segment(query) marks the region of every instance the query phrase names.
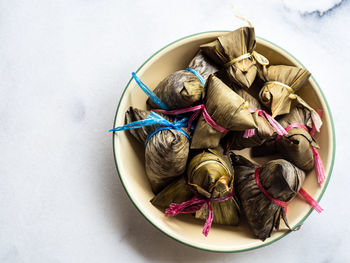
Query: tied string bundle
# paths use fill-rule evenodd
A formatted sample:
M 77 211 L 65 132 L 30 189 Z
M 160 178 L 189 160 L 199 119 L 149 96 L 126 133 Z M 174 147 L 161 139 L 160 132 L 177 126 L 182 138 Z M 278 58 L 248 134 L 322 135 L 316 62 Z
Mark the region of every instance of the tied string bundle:
M 133 71 L 132 76 L 140 87 L 152 101 L 156 103 L 161 109 L 155 109 L 152 111 L 169 115 L 177 115 L 185 113 L 194 112 L 191 116 L 188 121 L 188 130 L 190 131 L 193 123 L 196 118 L 202 113 L 205 120 L 209 125 L 218 131 L 224 133 L 228 132 L 228 130 L 216 123 L 210 116 L 206 109 L 204 104 L 197 105 L 195 106 L 182 109 L 172 110 L 169 111 L 168 107 L 141 81 Z M 203 77 L 196 71 L 192 68 L 187 68 L 186 70 L 194 74 L 200 81 L 204 88 L 205 84 Z
M 271 195 L 267 192 L 267 191 L 262 185 L 259 178 L 260 168 L 256 168 L 254 177 L 257 185 L 262 193 L 269 199 L 274 203 L 278 205 L 283 208 L 285 213 L 287 212 L 287 207 L 289 203 L 290 202 L 286 202 L 276 199 Z M 314 209 L 319 213 L 320 213 L 324 210 L 323 209 L 303 188 L 300 188 L 299 193 L 300 196 Z
M 175 216 L 182 213 L 193 213 L 201 209 L 204 205 L 208 205 L 208 216 L 205 223 L 202 231 L 203 235 L 207 237 L 213 221 L 213 210 L 210 204 L 212 202 L 223 202 L 227 200 L 228 200 L 234 196 L 234 191 L 231 192 L 231 193 L 224 197 L 216 198 L 206 198 L 201 196 L 196 193 L 195 194 L 196 196 L 191 199 L 180 204 L 172 203 L 168 206 L 170 207 L 165 210 L 165 215 L 169 217 Z M 194 192 L 194 191 L 191 187 L 190 189 Z
M 252 114 L 253 112 L 257 112 L 260 117 L 266 118 L 266 119 L 271 125 L 279 136 L 282 136 L 288 134 L 286 130 L 270 115 L 265 111 L 261 109 L 257 109 L 259 110 L 251 110 Z M 244 131 L 243 138 L 249 138 L 255 135 L 255 129 L 248 129 Z
M 324 167 L 321 159 L 317 150 L 314 146 L 312 146 L 313 156 L 314 154 L 315 167 L 317 178 L 319 185 L 322 185 L 326 177 L 325 176 Z M 311 131 L 304 125 L 299 123 L 293 123 L 285 128 L 286 131 L 299 127 L 302 128 L 306 131 L 313 137 L 316 133 L 317 129 L 315 124 L 313 124 Z M 279 134 L 276 138 L 277 147 L 282 138 Z M 323 111 L 319 109 L 318 108 L 317 112 L 319 115 L 321 119 L 323 112 Z
M 127 130 L 140 128 L 146 126 L 154 125 L 158 125 L 161 126 L 157 128 L 149 134 L 145 142 L 145 146 L 146 145 L 152 137 L 157 133 L 163 130 L 167 130 L 172 129 L 180 131 L 189 141 L 189 135 L 182 129 L 180 128 L 185 127 L 187 127 L 187 123 L 188 119 L 184 118 L 180 120 L 176 120 L 172 123 L 156 113 L 151 111 L 149 115 L 148 114 L 147 119 L 133 122 L 113 129 L 109 130 L 111 132 Z

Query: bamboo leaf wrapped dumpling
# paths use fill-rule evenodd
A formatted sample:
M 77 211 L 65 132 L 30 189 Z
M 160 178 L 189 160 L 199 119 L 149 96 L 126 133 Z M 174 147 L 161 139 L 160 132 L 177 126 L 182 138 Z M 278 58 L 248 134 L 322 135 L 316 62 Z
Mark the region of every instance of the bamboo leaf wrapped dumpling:
M 312 129 L 313 123 L 311 117 L 311 112 L 303 106 L 299 106 L 292 109 L 292 111 L 281 119 L 280 122 L 283 127 L 292 127 L 288 130 L 288 134 L 280 138 L 278 142 L 279 151 L 281 152 L 283 156 L 294 164 L 301 169 L 305 171 L 309 171 L 313 169 L 315 164 L 314 158 L 313 147 L 319 148 L 319 146 L 311 135 L 309 131 L 302 127 L 298 126 L 293 127 L 289 125 L 297 124 L 301 124 L 310 129 Z
M 255 32 L 253 27 L 243 27 L 236 30 L 218 37 L 215 41 L 201 45 L 199 48 L 219 66 L 222 67 L 224 72 L 229 80 L 239 85 L 239 86 L 249 88 L 255 79 L 257 72 L 256 60 L 254 59 L 253 54 L 256 44 Z
M 153 91 L 158 98 L 171 110 L 172 109 L 185 108 L 199 103 L 204 98 L 205 94 L 204 84 L 209 75 L 216 72 L 217 68 L 208 61 L 201 51 L 199 51 L 189 64 L 188 69 L 174 72 L 161 81 Z M 153 108 L 158 108 L 160 107 L 149 98 L 146 102 Z
M 194 156 L 189 163 L 187 171 L 187 183 L 194 195 L 192 199 L 177 204 L 173 202 L 165 212 L 166 216 L 175 216 L 181 213 L 195 213 L 195 217 L 206 221 L 203 230 L 203 234 L 207 236 L 211 227 L 212 222 L 220 224 L 231 225 L 237 225 L 239 221 L 240 210 L 237 201 L 235 200 L 233 188 L 234 180 L 234 172 L 227 157 L 222 154 L 222 149 L 210 149 Z M 181 183 L 174 183 L 178 185 Z
M 126 120 L 127 124 L 151 118 L 156 118 L 156 124 L 152 125 L 139 127 L 128 131 L 138 140 L 143 143 L 146 143 L 145 148 L 145 166 L 146 174 L 151 185 L 153 192 L 157 193 L 170 183 L 176 178 L 183 174 L 186 170 L 186 166 L 189 150 L 189 143 L 188 136 L 185 130 L 183 130 L 179 127 L 185 127 L 187 123 L 180 124 L 176 129 L 169 124 L 177 125 L 176 121 L 173 123 L 171 118 L 166 116 L 161 116 L 155 113 L 130 107 L 126 113 Z M 164 127 L 164 124 L 157 124 L 158 119 L 166 125 L 167 129 L 159 130 L 160 127 Z
M 309 171 L 313 169 L 314 165 L 314 156 L 312 147 L 320 148 L 319 147 L 315 140 L 305 128 L 298 126 L 287 128 L 291 125 L 296 124 L 300 124 L 310 129 L 311 130 L 313 126 L 310 110 L 301 105 L 291 109 L 290 113 L 284 116 L 279 121 L 282 126 L 287 129 L 288 134 L 281 137 L 275 136 L 259 147 L 254 148 L 252 152 L 253 156 L 257 157 L 278 152 L 282 154 L 284 158 L 290 161 L 299 168 L 305 171 Z
M 270 66 L 264 70 L 263 77 L 266 81 L 259 94 L 259 98 L 262 104 L 271 110 L 272 114 L 272 117 L 289 113 L 294 100 L 298 100 L 299 96 L 294 93 L 301 88 L 311 75 L 309 71 L 305 69 L 292 66 L 280 65 L 275 66 Z
M 234 176 L 234 172 L 227 157 L 216 150 L 210 149 L 201 153 L 192 158 L 188 166 L 187 173 L 189 185 L 193 187 L 199 194 L 209 199 L 212 198 L 222 198 L 232 193 L 233 192 Z M 227 225 L 238 225 L 240 212 L 238 204 L 234 197 L 232 197 L 227 200 L 220 202 L 211 202 L 211 206 L 213 210 L 213 222 L 215 223 Z M 205 206 L 196 212 L 195 217 L 199 219 L 206 220 L 209 213 L 208 206 Z
M 173 182 L 167 186 L 153 198 L 152 197 L 151 203 L 157 207 L 165 209 L 169 207 L 171 203 L 178 203 L 178 204 L 186 201 L 192 198 L 193 197 L 193 193 L 190 189 L 187 184 L 186 178 L 183 176 L 180 177 Z
M 282 159 L 273 160 L 266 163 L 261 167 L 253 163 L 241 156 L 231 153 L 231 158 L 235 173 L 235 185 L 242 209 L 246 216 L 250 228 L 255 236 L 263 241 L 270 236 L 274 228 L 279 229 L 280 220 L 281 216 L 288 227 L 288 224 L 284 208 L 280 205 L 289 203 L 298 193 L 305 178 L 304 172 L 287 161 Z M 262 189 L 267 192 L 264 193 Z
M 224 131 L 220 131 L 207 122 L 207 121 L 202 114 L 199 118 L 192 138 L 191 147 L 193 149 L 214 148 L 218 146 L 220 139 L 224 136 L 227 131 L 243 131 L 247 129 L 256 128 L 255 122 L 249 110 L 249 104 L 241 97 L 219 79 L 212 74 L 207 80 L 206 87 L 205 108 L 209 115 L 215 122 L 217 124 L 224 129 Z

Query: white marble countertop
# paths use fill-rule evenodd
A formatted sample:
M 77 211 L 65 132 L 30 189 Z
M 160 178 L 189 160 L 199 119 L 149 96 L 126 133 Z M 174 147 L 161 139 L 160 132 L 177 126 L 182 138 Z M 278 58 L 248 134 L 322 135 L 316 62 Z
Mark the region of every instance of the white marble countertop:
M 126 262 L 212 262 L 279 262 L 350 262 L 350 229 L 348 225 L 350 212 L 345 203 L 350 186 L 349 163 L 346 152 L 350 147 L 347 126 L 350 119 L 347 110 L 349 91 L 349 51 L 350 36 L 347 32 L 350 22 L 350 1 L 265 1 L 202 0 L 198 1 L 118 0 L 7 1 L 1 0 L 0 6 L 0 144 L 2 152 L 0 162 L 0 262 Z M 302 229 L 269 246 L 248 252 L 233 254 L 215 254 L 187 247 L 167 237 L 148 223 L 130 202 L 116 174 L 112 151 L 112 139 L 107 130 L 112 127 L 116 106 L 123 90 L 130 78 L 130 72 L 135 70 L 156 51 L 176 39 L 198 32 L 222 29 L 235 29 L 243 24 L 233 16 L 231 3 L 253 21 L 257 35 L 275 42 L 296 56 L 312 73 L 319 83 L 328 100 L 334 119 L 338 144 L 332 179 L 320 204 L 326 209 L 322 214 L 312 213 L 303 225 Z

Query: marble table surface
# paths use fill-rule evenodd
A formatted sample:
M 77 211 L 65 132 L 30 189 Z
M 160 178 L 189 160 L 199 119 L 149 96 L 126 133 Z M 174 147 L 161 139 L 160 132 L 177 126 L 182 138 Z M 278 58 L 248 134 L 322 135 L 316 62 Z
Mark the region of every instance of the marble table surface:
M 126 262 L 256 262 L 257 258 L 261 262 L 350 262 L 348 250 L 350 246 L 349 210 L 346 205 L 350 182 L 347 154 L 350 145 L 347 134 L 349 83 L 349 51 L 350 36 L 347 32 L 350 22 L 350 2 L 345 0 L 303 1 L 267 1 L 201 0 L 195 1 L 127 0 L 62 0 L 10 1 L 0 0 L 0 146 L 2 151 L 0 162 L 0 262 Z M 275 42 L 296 56 L 312 73 L 319 83 L 328 100 L 334 119 L 338 144 L 332 179 L 324 196 L 320 203 L 325 210 L 322 214 L 312 213 L 300 230 L 269 246 L 248 252 L 233 254 L 219 254 L 202 251 L 185 246 L 167 237 L 148 223 L 130 202 L 117 176 L 112 153 L 112 136 L 106 131 L 112 127 L 115 110 L 123 90 L 130 77 L 130 72 L 134 71 L 153 53 L 167 44 L 184 36 L 203 31 L 233 29 L 243 25 L 232 13 L 232 4 L 253 22 L 257 35 Z

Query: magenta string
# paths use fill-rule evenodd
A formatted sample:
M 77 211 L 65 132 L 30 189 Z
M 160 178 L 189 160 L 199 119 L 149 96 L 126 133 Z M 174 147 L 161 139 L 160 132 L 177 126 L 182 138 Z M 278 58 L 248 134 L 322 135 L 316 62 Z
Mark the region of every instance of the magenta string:
M 224 133 L 228 132 L 228 130 L 216 123 L 210 116 L 206 109 L 204 104 L 200 104 L 200 105 L 195 106 L 182 109 L 171 110 L 169 111 L 158 109 L 152 111 L 169 115 L 177 115 L 185 113 L 193 112 L 193 113 L 189 119 L 188 124 L 189 131 L 191 127 L 194 120 L 198 117 L 201 112 L 206 122 L 212 127 L 218 131 Z
M 323 164 L 321 159 L 316 148 L 312 146 L 313 156 L 314 154 L 315 169 L 319 185 L 323 185 L 322 184 L 326 178 Z M 286 131 L 289 131 L 290 129 L 300 127 L 309 132 L 309 130 L 305 125 L 296 123 L 293 123 L 285 128 Z M 279 143 L 282 138 L 282 136 L 277 136 L 276 139 L 276 143 Z M 311 131 L 310 134 L 311 136 Z
M 273 198 L 266 190 L 262 185 L 259 179 L 260 168 L 257 168 L 255 171 L 255 180 L 259 188 L 263 194 L 273 202 L 281 207 L 283 207 L 285 212 L 287 212 L 287 207 L 289 203 Z M 319 213 L 320 213 L 324 210 L 323 209 L 303 188 L 300 188 L 299 193 L 308 204 L 312 207 Z
M 243 133 L 243 138 L 252 138 L 250 137 L 254 136 L 255 132 L 255 128 L 251 129 L 249 129 L 245 130 L 244 135 Z
M 204 225 L 202 233 L 206 236 L 209 234 L 209 231 L 211 227 L 213 219 L 213 211 L 210 202 L 222 202 L 227 200 L 234 196 L 233 190 L 230 194 L 224 197 L 218 198 L 212 198 L 208 199 L 199 197 L 194 197 L 191 199 L 180 204 L 172 203 L 170 205 L 165 211 L 165 215 L 168 216 L 175 216 L 182 213 L 192 213 L 197 211 L 201 209 L 204 205 L 208 205 L 208 216 Z
M 300 188 L 299 193 L 309 205 L 313 207 L 318 213 L 320 213 L 324 210 L 323 209 L 309 194 L 302 188 Z
M 318 182 L 321 186 L 324 181 L 326 177 L 325 178 L 325 174 L 323 164 L 318 152 L 316 148 L 314 147 L 312 147 L 312 149 L 314 156 L 315 168 L 317 176 Z
M 255 179 L 256 183 L 263 194 L 269 199 L 276 204 L 284 208 L 286 208 L 288 206 L 288 202 L 286 202 L 276 199 L 270 195 L 262 185 L 259 178 L 260 169 L 262 168 L 256 168 L 255 173 Z
M 277 135 L 282 136 L 287 134 L 287 132 L 273 117 L 263 110 L 260 109 L 255 111 L 253 110 L 250 112 L 258 112 L 258 115 L 266 119 L 271 125 L 277 133 Z M 244 138 L 248 138 L 252 137 L 255 133 L 255 129 L 246 129 L 243 135 Z
M 261 110 L 257 110 L 258 114 L 259 115 L 266 118 L 275 130 L 276 130 L 277 134 L 282 136 L 288 134 L 286 130 L 270 115 L 263 110 L 259 109 Z

